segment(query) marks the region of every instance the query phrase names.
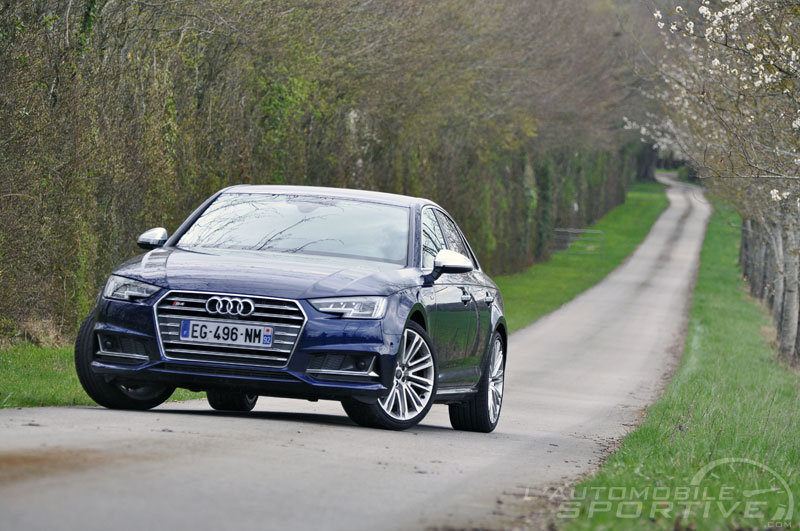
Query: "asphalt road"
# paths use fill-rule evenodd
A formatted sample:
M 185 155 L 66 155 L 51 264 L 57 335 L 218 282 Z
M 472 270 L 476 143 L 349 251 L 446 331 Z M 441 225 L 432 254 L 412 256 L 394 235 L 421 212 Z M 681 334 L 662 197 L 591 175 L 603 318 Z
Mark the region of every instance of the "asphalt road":
M 634 426 L 644 407 L 656 398 L 680 353 L 690 294 L 710 208 L 695 188 L 673 182 L 668 193 L 671 204 L 633 255 L 606 279 L 565 306 L 511 337 L 505 400 L 498 430 L 488 435 L 452 431 L 445 406 L 436 406 L 418 428 L 398 433 L 355 427 L 335 402 L 307 402 L 261 398 L 253 414 L 235 415 L 212 412 L 204 400 L 168 404 L 149 412 L 125 412 L 86 407 L 0 410 L 0 529 L 30 530 L 229 529 L 409 529 L 446 526 L 490 525 L 503 528 L 526 523 L 526 515 L 536 511 L 536 493 L 591 471 L 612 443 Z

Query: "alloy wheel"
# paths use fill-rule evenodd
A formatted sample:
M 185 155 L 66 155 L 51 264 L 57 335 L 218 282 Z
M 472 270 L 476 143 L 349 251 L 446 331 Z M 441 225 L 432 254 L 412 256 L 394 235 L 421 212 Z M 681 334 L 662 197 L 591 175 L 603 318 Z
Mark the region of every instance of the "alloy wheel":
M 405 330 L 403 344 L 399 354 L 392 388 L 389 394 L 378 402 L 382 410 L 393 419 L 403 421 L 412 419 L 424 411 L 432 398 L 435 374 L 433 356 L 427 343 L 420 334 L 409 328 Z
M 497 336 L 493 346 L 492 356 L 489 367 L 490 371 L 488 389 L 489 415 L 491 423 L 495 423 L 499 416 L 503 398 L 504 382 L 504 361 L 502 340 Z

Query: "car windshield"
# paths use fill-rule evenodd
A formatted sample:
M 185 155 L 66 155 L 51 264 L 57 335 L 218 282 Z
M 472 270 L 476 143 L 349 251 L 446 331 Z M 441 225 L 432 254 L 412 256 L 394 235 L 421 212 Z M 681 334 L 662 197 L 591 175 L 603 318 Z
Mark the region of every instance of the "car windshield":
M 409 221 L 407 208 L 383 204 L 336 198 L 299 195 L 271 194 L 226 193 L 219 196 L 203 213 L 180 239 L 177 246 L 187 248 L 242 249 L 341 257 L 372 260 L 400 264 L 406 264 Z

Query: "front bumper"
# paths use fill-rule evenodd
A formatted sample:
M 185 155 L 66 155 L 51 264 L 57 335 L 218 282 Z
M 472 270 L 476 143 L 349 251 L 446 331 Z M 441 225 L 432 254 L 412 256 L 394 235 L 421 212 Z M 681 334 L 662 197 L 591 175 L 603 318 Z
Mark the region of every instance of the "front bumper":
M 122 383 L 160 383 L 198 391 L 223 388 L 235 389 L 266 396 L 314 399 L 341 399 L 349 397 L 365 400 L 373 400 L 387 394 L 391 385 L 396 356 L 402 336 L 402 330 L 391 334 L 396 319 L 370 320 L 344 319 L 317 311 L 305 301 L 297 301 L 308 319 L 287 364 L 281 367 L 252 366 L 218 361 L 175 360 L 167 357 L 160 342 L 153 308 L 166 292 L 162 292 L 144 301 L 132 302 L 101 299 L 96 310 L 96 327 L 97 349 L 92 368 L 96 373 L 104 374 Z

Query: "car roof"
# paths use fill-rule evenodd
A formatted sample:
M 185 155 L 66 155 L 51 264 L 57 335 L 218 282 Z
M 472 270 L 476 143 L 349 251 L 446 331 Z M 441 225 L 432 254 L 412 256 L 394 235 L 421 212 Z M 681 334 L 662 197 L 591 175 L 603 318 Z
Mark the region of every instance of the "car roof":
M 430 205 L 439 206 L 435 203 L 427 199 L 395 194 L 380 192 L 342 188 L 306 186 L 273 185 L 236 185 L 224 189 L 222 193 L 280 194 L 293 195 L 319 196 L 367 201 L 408 207 Z

